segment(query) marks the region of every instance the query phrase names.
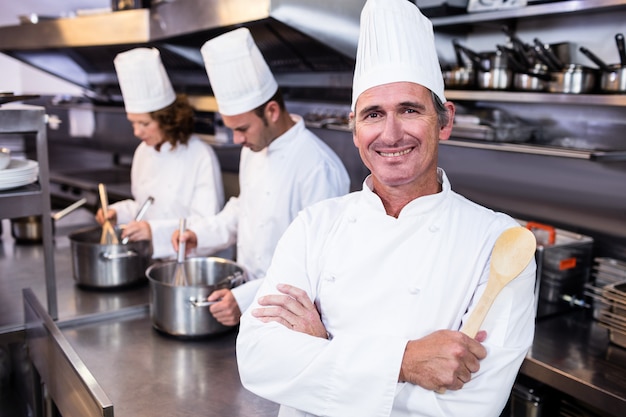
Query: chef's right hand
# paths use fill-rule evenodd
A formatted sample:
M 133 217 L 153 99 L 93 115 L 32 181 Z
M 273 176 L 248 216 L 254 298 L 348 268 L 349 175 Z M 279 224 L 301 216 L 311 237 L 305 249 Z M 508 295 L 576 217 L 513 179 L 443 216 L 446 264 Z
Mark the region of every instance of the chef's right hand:
M 191 230 L 187 230 L 183 233 L 182 238 L 179 234 L 179 230 L 177 230 L 172 234 L 171 242 L 175 251 L 178 252 L 179 246 L 179 241 L 186 242 L 185 251 L 187 256 L 191 251 L 191 250 L 197 247 L 197 237 L 195 233 Z
M 462 388 L 464 384 L 470 381 L 472 374 L 478 371 L 480 367 L 480 361 L 486 357 L 486 350 L 481 343 L 486 339 L 486 331 L 480 331 L 474 339 L 458 331 L 446 330 L 439 330 L 420 339 L 412 340 L 407 343 L 402 361 L 399 378 L 399 382 L 408 382 L 431 391 L 457 390 Z
M 116 220 L 117 214 L 115 209 L 109 208 L 107 211 L 108 219 L 110 223 L 115 224 Z M 105 220 L 103 212 L 101 208 L 97 211 L 95 218 L 97 222 L 101 225 L 104 224 Z

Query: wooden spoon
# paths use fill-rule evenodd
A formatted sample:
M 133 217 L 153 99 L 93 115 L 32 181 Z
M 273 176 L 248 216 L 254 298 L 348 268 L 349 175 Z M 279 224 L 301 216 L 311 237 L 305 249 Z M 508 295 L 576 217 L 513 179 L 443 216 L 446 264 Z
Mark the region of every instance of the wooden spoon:
M 523 271 L 532 259 L 536 250 L 536 239 L 533 233 L 526 228 L 519 226 L 505 230 L 496 241 L 491 256 L 489 277 L 486 288 L 473 311 L 462 327 L 460 331 L 474 339 L 484 320 L 496 297 L 503 288 Z M 441 394 L 445 392 L 445 388 L 436 391 Z
M 475 337 L 496 297 L 503 288 L 523 271 L 532 259 L 536 250 L 536 239 L 533 233 L 526 228 L 519 226 L 505 230 L 497 239 L 492 251 L 489 276 L 486 288 L 472 313 L 461 329 L 463 333 L 471 337 Z

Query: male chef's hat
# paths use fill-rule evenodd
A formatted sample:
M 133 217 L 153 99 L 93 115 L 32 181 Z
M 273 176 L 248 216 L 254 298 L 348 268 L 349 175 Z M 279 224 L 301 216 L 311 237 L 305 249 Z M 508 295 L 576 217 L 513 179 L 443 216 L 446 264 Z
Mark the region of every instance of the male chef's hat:
M 276 81 L 261 53 L 247 28 L 239 28 L 210 40 L 202 46 L 201 51 L 211 86 L 217 102 L 219 112 L 228 116 L 237 115 L 253 110 L 268 101 L 276 93 L 278 86 Z
M 360 28 L 353 85 L 352 109 L 354 110 L 358 97 L 369 88 L 395 82 L 412 82 L 422 85 L 436 94 L 445 103 L 443 78 L 435 46 L 432 24 L 415 5 L 406 0 L 368 0 L 361 13 Z
M 165 108 L 175 101 L 176 95 L 161 60 L 159 51 L 154 48 L 137 48 L 118 54 L 114 60 L 114 63 L 124 102 L 126 113 L 148 113 Z

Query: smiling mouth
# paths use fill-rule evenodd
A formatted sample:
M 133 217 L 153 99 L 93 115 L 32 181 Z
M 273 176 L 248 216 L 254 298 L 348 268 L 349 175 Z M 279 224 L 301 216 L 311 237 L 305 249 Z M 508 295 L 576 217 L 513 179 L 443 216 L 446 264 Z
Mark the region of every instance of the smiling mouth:
M 401 151 L 389 153 L 385 152 L 378 152 L 379 154 L 380 155 L 384 157 L 393 157 L 402 156 L 407 154 L 412 151 L 413 148 L 408 148 L 408 149 Z

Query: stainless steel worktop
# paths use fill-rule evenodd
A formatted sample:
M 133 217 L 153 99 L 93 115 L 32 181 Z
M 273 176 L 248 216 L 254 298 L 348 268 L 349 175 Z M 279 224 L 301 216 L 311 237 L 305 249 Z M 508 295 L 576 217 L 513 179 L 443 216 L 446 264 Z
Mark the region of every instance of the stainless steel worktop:
M 279 406 L 253 394 L 242 387 L 237 369 L 235 351 L 236 330 L 198 340 L 179 339 L 160 333 L 153 329 L 147 309 L 136 309 L 135 314 L 80 325 L 79 321 L 69 325 L 60 323 L 61 331 L 98 382 L 113 404 L 114 415 L 122 417 L 194 416 L 221 417 L 275 417 Z

